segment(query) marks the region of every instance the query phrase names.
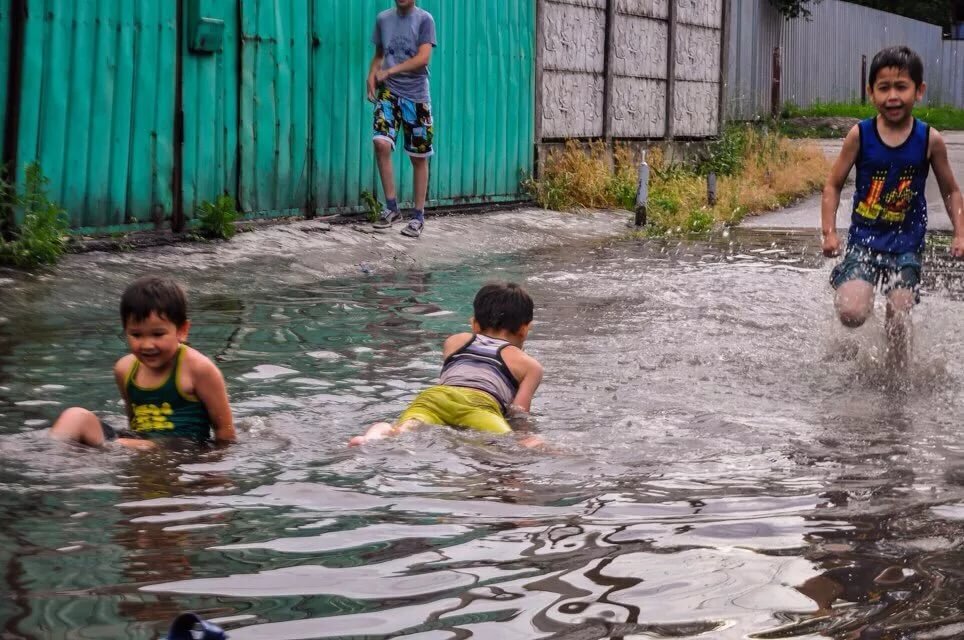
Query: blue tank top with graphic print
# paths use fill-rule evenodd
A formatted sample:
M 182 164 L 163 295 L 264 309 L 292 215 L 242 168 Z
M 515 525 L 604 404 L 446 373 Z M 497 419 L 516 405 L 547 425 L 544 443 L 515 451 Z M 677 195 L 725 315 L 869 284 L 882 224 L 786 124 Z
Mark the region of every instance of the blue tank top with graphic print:
M 923 249 L 927 224 L 927 210 L 925 187 L 929 171 L 928 146 L 930 126 L 915 118 L 910 135 L 902 144 L 894 147 L 886 145 L 879 135 L 876 117 L 859 122 L 860 147 L 856 163 L 856 185 L 848 244 L 891 253 L 919 252 Z

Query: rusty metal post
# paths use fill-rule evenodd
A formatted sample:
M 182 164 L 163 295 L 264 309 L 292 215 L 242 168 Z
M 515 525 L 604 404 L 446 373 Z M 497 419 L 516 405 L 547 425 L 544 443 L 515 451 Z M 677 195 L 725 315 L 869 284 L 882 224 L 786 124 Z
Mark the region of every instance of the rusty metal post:
M 172 201 L 171 224 L 171 230 L 176 233 L 183 231 L 185 224 L 183 184 L 184 113 L 183 108 L 183 58 L 186 47 L 184 39 L 185 21 L 184 0 L 176 0 L 176 21 L 175 40 L 176 44 L 175 63 L 174 121 L 173 150 Z
M 867 57 L 865 54 L 861 56 L 860 88 L 861 98 L 861 104 L 866 104 L 867 100 Z
M 773 51 L 771 89 L 771 116 L 775 119 L 779 117 L 781 109 L 781 85 L 782 75 L 781 54 L 780 47 L 775 47 Z
M 0 179 L 7 179 L 12 184 L 16 184 L 18 171 L 17 169 L 22 90 L 23 64 L 25 52 L 25 35 L 27 11 L 26 0 L 9 0 L 11 28 L 8 50 L 7 86 L 2 157 L 0 161 Z M 2 216 L 0 220 L 0 237 L 10 239 L 13 232 L 14 221 L 11 216 Z

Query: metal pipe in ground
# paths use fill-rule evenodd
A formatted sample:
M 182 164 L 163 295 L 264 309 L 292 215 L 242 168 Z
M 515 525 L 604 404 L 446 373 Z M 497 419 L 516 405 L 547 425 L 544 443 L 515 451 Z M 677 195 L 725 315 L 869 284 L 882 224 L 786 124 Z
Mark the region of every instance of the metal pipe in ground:
M 648 193 L 650 172 L 650 168 L 645 159 L 645 151 L 639 167 L 637 192 L 636 196 L 634 225 L 637 227 L 642 227 L 646 225 L 647 217 Z

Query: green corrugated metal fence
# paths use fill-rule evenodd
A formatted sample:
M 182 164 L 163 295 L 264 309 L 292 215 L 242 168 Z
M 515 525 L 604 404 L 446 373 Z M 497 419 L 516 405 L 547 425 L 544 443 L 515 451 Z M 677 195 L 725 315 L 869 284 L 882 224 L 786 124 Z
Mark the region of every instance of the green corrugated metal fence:
M 11 36 L 11 27 L 10 4 L 0 3 L 0 69 L 5 74 L 4 79 L 9 78 L 9 65 L 8 61 L 9 51 L 9 44 Z M 6 123 L 7 82 L 3 80 L 0 84 L 0 123 Z M 5 126 L 0 125 L 0 148 L 2 150 L 4 142 Z
M 153 220 L 170 220 L 180 199 L 188 221 L 199 203 L 223 193 L 233 194 L 248 217 L 342 211 L 359 208 L 362 189 L 380 193 L 371 145 L 372 105 L 366 101 L 364 81 L 373 49 L 370 38 L 377 11 L 394 6 L 391 0 L 203 0 L 203 9 L 225 23 L 224 39 L 219 53 L 193 53 L 189 48 L 188 0 L 28 0 L 17 167 L 37 159 L 51 182 L 51 195 L 69 210 L 74 228 L 104 230 L 141 227 Z M 437 153 L 431 164 L 430 205 L 519 199 L 521 177 L 533 163 L 535 3 L 530 0 L 426 0 L 418 4 L 436 16 L 438 43 L 431 66 Z M 401 200 L 411 199 L 411 165 L 400 150 L 395 159 Z M 183 146 L 178 150 L 177 64 L 179 61 Z M 9 31 L 8 0 L 0 0 L 0 36 Z M 182 191 L 173 192 L 179 166 Z
M 106 230 L 148 220 L 153 216 L 169 217 L 172 207 L 174 91 L 175 3 L 169 2 L 34 0 L 27 3 L 18 147 L 18 177 L 22 178 L 24 165 L 36 159 L 50 181 L 50 195 L 69 211 L 73 226 Z

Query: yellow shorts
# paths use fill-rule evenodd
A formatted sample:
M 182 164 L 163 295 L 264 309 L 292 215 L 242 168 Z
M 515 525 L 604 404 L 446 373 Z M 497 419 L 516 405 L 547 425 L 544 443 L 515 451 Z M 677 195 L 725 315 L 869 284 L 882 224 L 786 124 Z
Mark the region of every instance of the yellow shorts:
M 431 387 L 420 393 L 398 419 L 398 424 L 412 419 L 429 424 L 464 427 L 497 434 L 510 433 L 512 430 L 502 413 L 499 403 L 488 393 L 470 388 L 438 385 Z

